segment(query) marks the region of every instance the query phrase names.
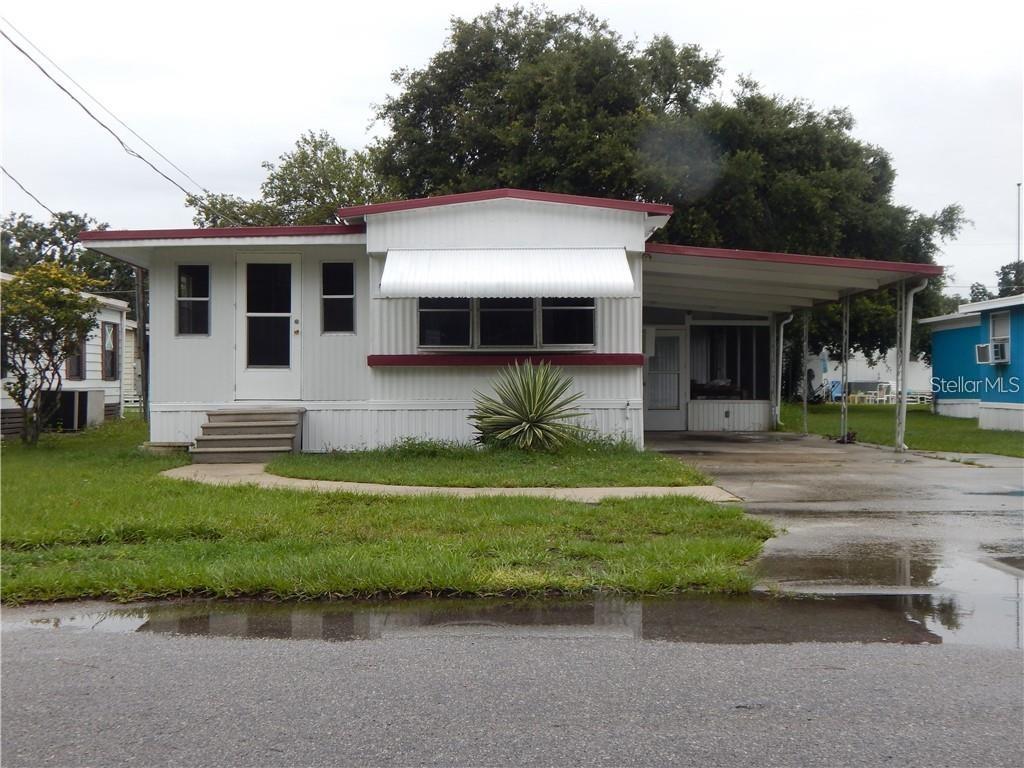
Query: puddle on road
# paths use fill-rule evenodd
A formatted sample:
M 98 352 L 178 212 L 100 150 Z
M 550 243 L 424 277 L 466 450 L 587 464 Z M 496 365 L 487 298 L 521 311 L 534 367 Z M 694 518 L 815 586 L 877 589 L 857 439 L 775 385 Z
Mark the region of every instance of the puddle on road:
M 819 598 L 754 595 L 737 597 L 691 596 L 652 599 L 601 598 L 593 600 L 494 600 L 416 599 L 389 602 L 271 603 L 249 601 L 180 603 L 157 606 L 119 608 L 100 613 L 83 613 L 4 622 L 5 630 L 36 629 L 283 639 L 311 639 L 333 641 L 378 640 L 411 640 L 442 637 L 545 638 L 621 638 L 626 640 L 729 644 L 843 642 L 922 644 L 965 643 L 1006 648 L 1021 648 L 1021 604 L 1019 599 L 967 606 L 953 596 L 915 595 L 860 595 Z

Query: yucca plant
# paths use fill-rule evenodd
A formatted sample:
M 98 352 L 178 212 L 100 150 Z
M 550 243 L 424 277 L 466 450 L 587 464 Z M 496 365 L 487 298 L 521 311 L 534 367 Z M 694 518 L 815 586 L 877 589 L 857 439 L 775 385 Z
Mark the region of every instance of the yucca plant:
M 567 394 L 573 383 L 572 378 L 545 362 L 538 365 L 526 363 L 521 366 L 517 363 L 500 372 L 493 385 L 495 398 L 475 392 L 475 411 L 469 418 L 480 434 L 479 440 L 484 444 L 518 448 L 524 450 L 540 450 L 553 451 L 565 445 L 577 442 L 588 429 L 570 422 L 586 414 L 573 408 L 583 393 Z

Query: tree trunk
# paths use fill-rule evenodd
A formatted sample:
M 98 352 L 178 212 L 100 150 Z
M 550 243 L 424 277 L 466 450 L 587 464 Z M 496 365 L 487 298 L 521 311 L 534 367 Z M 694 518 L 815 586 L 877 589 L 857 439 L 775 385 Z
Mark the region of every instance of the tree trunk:
M 20 436 L 22 444 L 27 445 L 31 445 L 32 443 L 30 437 L 30 409 L 24 405 L 19 405 L 22 417 L 21 430 Z

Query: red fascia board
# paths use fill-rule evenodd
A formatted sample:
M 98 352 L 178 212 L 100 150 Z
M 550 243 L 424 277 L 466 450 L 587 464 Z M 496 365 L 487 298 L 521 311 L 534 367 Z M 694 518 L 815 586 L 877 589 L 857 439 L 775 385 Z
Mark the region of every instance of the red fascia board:
M 342 208 L 338 209 L 338 217 L 344 219 L 356 218 L 368 215 L 419 209 L 438 206 L 503 199 L 514 199 L 565 204 L 640 212 L 656 215 L 671 215 L 674 209 L 669 205 L 623 200 L 544 192 L 509 188 L 496 189 L 395 201 Z
M 527 363 L 538 364 L 542 362 L 562 366 L 642 366 L 644 362 L 644 354 L 610 353 L 579 353 L 575 354 L 527 353 L 520 354 L 420 353 L 422 354 L 370 355 L 366 359 L 368 367 L 486 367 L 504 366 L 519 363 Z
M 366 230 L 365 225 L 312 225 L 304 226 L 237 227 L 137 230 L 92 230 L 79 232 L 78 241 L 89 242 L 132 240 L 222 238 L 251 237 L 323 236 L 330 235 L 363 234 Z
M 702 247 L 648 242 L 646 248 L 646 252 L 652 254 L 674 255 L 724 259 L 769 263 L 816 266 L 877 271 L 899 272 L 924 276 L 939 276 L 943 274 L 943 267 L 936 265 L 824 256 Z

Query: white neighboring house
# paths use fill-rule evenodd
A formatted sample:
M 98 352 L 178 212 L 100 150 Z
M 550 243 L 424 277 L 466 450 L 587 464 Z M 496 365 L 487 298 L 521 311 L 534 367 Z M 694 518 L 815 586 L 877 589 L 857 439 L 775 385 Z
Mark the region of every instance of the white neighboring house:
M 97 299 L 101 305 L 97 314 L 97 326 L 82 346 L 79 355 L 68 359 L 64 371 L 62 390 L 62 406 L 58 416 L 63 430 L 72 431 L 123 416 L 124 396 L 123 375 L 125 371 L 124 358 L 127 302 L 91 294 L 84 294 Z M 21 433 L 21 411 L 3 388 L 0 392 L 0 432 L 5 437 L 15 436 Z M 12 275 L 0 272 L 0 283 L 12 279 Z M 2 382 L 6 383 L 7 368 L 4 362 Z
M 572 375 L 591 428 L 643 445 L 645 430 L 770 430 L 778 400 L 777 351 L 780 328 L 790 313 L 854 293 L 941 274 L 941 267 L 926 265 L 657 244 L 648 239 L 670 219 L 672 206 L 510 189 L 501 189 L 340 209 L 340 225 L 84 232 L 79 237 L 88 248 L 150 271 L 150 438 L 156 444 L 194 445 L 195 460 L 264 460 L 277 451 L 312 451 L 384 446 L 404 438 L 470 441 L 474 390 L 488 391 L 497 371 L 514 361 L 548 361 Z
M 894 384 L 896 380 L 896 350 L 891 350 L 884 356 L 876 359 L 872 366 L 862 352 L 852 353 L 848 359 L 848 378 L 852 392 L 860 392 L 877 389 L 881 384 Z M 841 359 L 832 360 L 824 349 L 820 355 L 811 355 L 807 361 L 807 369 L 813 371 L 812 389 L 816 390 L 826 380 L 831 383 L 838 383 L 841 379 Z M 907 380 L 909 392 L 920 393 L 931 393 L 932 367 L 922 359 L 911 359 L 907 366 Z

